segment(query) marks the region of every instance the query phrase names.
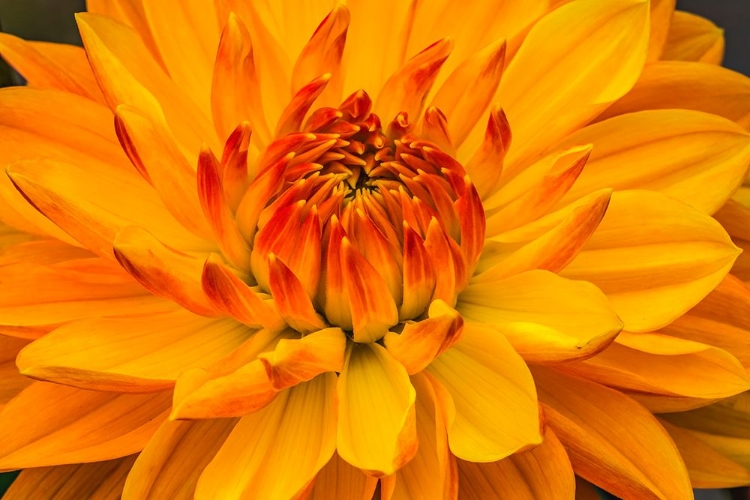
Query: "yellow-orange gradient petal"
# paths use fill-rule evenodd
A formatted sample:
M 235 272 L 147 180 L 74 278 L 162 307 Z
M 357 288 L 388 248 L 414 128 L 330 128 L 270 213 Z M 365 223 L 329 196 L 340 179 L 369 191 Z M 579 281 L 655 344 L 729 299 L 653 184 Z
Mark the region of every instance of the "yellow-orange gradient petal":
M 0 417 L 0 470 L 9 470 L 23 468 L 108 460 L 132 454 L 142 449 L 168 414 L 171 395 L 167 392 L 136 395 L 89 391 L 36 381 L 5 406 Z
M 460 296 L 457 309 L 467 321 L 490 325 L 498 335 L 502 334 L 527 361 L 559 361 L 591 356 L 609 345 L 622 328 L 622 324 L 603 293 L 589 282 L 566 280 L 546 271 L 530 271 L 503 280 L 469 285 Z
M 691 207 L 659 193 L 643 190 L 629 190 L 614 193 L 604 219 L 583 250 L 561 273 L 565 277 L 586 280 L 596 285 L 606 294 L 614 309 L 629 331 L 651 331 L 666 325 L 695 305 L 719 283 L 730 269 L 739 252 L 721 226 L 713 219 Z
M 458 467 L 460 486 L 458 499 L 463 500 L 483 500 L 491 498 L 500 498 L 512 500 L 534 500 L 548 498 L 572 499 L 576 490 L 575 476 L 565 449 L 551 429 L 546 429 L 543 443 L 527 451 L 515 454 L 501 461 L 489 463 L 476 463 L 459 460 Z
M 366 475 L 361 471 L 346 462 L 335 453 L 332 457 L 316 476 L 309 500 L 371 500 L 378 484 L 378 479 Z
M 202 471 L 214 457 L 236 424 L 238 419 L 213 419 L 182 422 L 164 421 L 136 460 L 124 486 L 123 497 L 132 500 L 145 500 L 151 498 L 168 498 L 181 499 L 193 498 L 198 479 Z
M 195 495 L 196 500 L 223 498 L 283 500 L 300 495 L 332 456 L 336 447 L 336 413 L 335 408 L 336 376 L 331 372 L 280 393 L 276 400 L 264 409 L 240 419 L 220 449 L 200 476 Z
M 417 450 L 415 403 L 415 391 L 403 366 L 382 347 L 375 343 L 360 344 L 355 343 L 348 346 L 345 364 L 338 381 L 339 414 L 337 448 L 339 455 L 349 463 L 376 477 L 392 474 L 412 458 Z
M 564 375 L 546 368 L 535 367 L 533 371 L 546 421 L 560 439 L 567 451 L 576 474 L 616 495 L 626 498 L 658 499 L 663 500 L 692 497 L 691 487 L 685 466 L 673 442 L 652 414 L 630 398 L 616 391 L 586 380 Z
M 11 486 L 2 497 L 7 500 L 20 500 L 53 498 L 57 500 L 76 500 L 85 498 L 99 500 L 117 500 L 121 498 L 123 486 L 127 475 L 135 460 L 135 456 L 129 456 L 121 459 L 97 462 L 90 464 L 64 465 L 60 466 L 36 468 L 24 470 L 13 482 Z
M 673 15 L 667 40 L 661 58 L 667 60 L 692 61 L 720 65 L 723 59 L 724 51 L 724 31 L 707 19 L 687 12 L 675 11 Z
M 496 461 L 541 442 L 539 413 L 533 380 L 524 362 L 502 335 L 491 329 L 466 323 L 460 342 L 437 358 L 426 371 L 434 377 L 434 385 L 441 411 L 446 413 L 450 448 L 454 455 L 465 460 L 484 462 Z
M 26 387 L 32 383 L 32 380 L 19 374 L 15 363 L 15 359 L 19 351 L 30 342 L 27 340 L 3 336 L 0 336 L 0 410 Z

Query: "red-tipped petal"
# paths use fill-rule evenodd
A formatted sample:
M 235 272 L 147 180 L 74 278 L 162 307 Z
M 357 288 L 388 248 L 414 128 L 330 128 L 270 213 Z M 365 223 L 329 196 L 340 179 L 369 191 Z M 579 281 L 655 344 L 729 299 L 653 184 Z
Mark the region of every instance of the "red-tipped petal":
M 326 328 L 326 323 L 317 313 L 310 299 L 299 280 L 281 260 L 272 253 L 268 255 L 269 277 L 269 286 L 278 310 L 281 315 L 290 326 L 296 330 L 305 333 Z

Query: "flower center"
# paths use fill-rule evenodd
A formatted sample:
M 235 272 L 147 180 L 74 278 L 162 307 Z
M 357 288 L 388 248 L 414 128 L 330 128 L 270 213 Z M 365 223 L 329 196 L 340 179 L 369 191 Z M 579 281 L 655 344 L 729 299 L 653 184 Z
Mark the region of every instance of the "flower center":
M 431 302 L 439 299 L 452 306 L 470 277 L 482 248 L 485 221 L 480 199 L 460 163 L 432 143 L 393 128 L 385 133 L 366 93 L 361 90 L 348 98 L 338 109 L 321 108 L 312 113 L 301 133 L 292 133 L 272 143 L 260 158 L 260 173 L 249 187 L 254 208 L 240 207 L 237 219 L 258 220 L 244 235 L 252 247 L 251 269 L 260 287 L 276 298 L 295 296 L 296 311 L 314 311 L 318 321 L 291 318 L 290 325 L 303 330 L 330 324 L 351 332 L 355 341 L 375 341 L 400 322 L 422 318 Z M 258 213 L 254 218 L 246 214 L 254 210 Z

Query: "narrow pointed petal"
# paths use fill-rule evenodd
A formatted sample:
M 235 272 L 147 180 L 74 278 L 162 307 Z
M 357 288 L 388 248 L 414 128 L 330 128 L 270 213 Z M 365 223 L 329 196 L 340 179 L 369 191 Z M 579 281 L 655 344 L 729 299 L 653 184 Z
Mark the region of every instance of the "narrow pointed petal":
M 264 409 L 240 420 L 216 455 L 203 472 L 198 482 L 195 496 L 196 500 L 219 498 L 292 498 L 303 492 L 332 456 L 336 447 L 336 414 L 335 401 L 336 377 L 332 372 L 280 393 L 276 401 Z M 283 469 L 284 473 L 281 481 L 279 474 Z
M 236 15 L 230 14 L 221 37 L 213 70 L 213 80 L 211 92 L 211 101 L 213 118 L 220 139 L 227 138 L 233 129 L 244 121 L 248 121 L 263 144 L 267 144 L 271 139 L 269 127 L 263 112 L 259 78 L 256 66 L 251 38 L 246 26 Z
M 310 495 L 310 500 L 371 500 L 378 483 L 378 479 L 366 475 L 361 471 L 344 461 L 335 452 L 333 457 L 321 470 L 316 477 L 312 491 Z
M 447 439 L 445 418 L 438 403 L 434 388 L 425 375 L 417 374 L 411 380 L 417 395 L 416 401 L 417 429 L 419 448 L 415 457 L 395 474 L 381 480 L 381 495 L 383 500 L 450 500 L 457 498 L 458 488 L 458 478 L 455 459 L 450 452 Z
M 387 80 L 380 92 L 374 109 L 386 124 L 395 118 L 399 113 L 404 112 L 413 124 L 421 116 L 425 98 L 429 92 L 442 65 L 452 50 L 453 41 L 449 39 L 442 39 L 427 48 L 404 63 L 405 64 Z
M 339 405 L 337 451 L 344 460 L 372 476 L 379 477 L 392 474 L 411 459 L 417 451 L 415 403 L 416 395 L 405 369 L 382 347 L 375 343 L 359 344 L 354 342 L 348 349 L 345 365 L 337 383 Z
M 4 500 L 26 500 L 32 498 L 49 498 L 52 493 L 57 500 L 71 500 L 85 498 L 101 500 L 116 500 L 120 498 L 125 480 L 135 460 L 135 456 L 131 456 L 120 459 L 89 464 L 81 464 L 36 468 L 25 470 L 14 480 L 11 486 L 3 495 Z
M 672 440 L 653 415 L 633 400 L 619 392 L 585 380 L 564 375 L 546 368 L 536 367 L 533 371 L 546 421 L 566 448 L 576 474 L 620 497 L 652 499 L 692 498 L 691 486 L 685 466 Z
M 460 230 L 460 249 L 466 265 L 465 271 L 468 276 L 472 273 L 482 252 L 486 234 L 486 220 L 481 200 L 468 174 L 464 179 L 463 194 L 459 196 L 455 204 Z
M 226 141 L 221 160 L 221 166 L 220 177 L 222 181 L 223 194 L 232 214 L 235 214 L 241 200 L 251 180 L 255 178 L 258 172 L 254 170 L 251 175 L 248 158 L 252 134 L 251 124 L 244 120 L 235 128 Z
M 410 375 L 421 372 L 436 358 L 459 341 L 463 327 L 463 319 L 455 310 L 446 305 L 443 301 L 437 300 L 431 304 L 428 314 L 429 318 L 416 322 L 406 323 L 401 333 L 388 332 L 384 338 L 384 344 L 390 354 L 402 364 Z
M 510 341 L 516 351 L 528 361 L 556 361 L 577 359 L 591 356 L 608 346 L 622 329 L 622 323 L 613 310 L 604 294 L 589 282 L 566 280 L 546 271 L 535 270 L 520 274 L 497 282 L 469 285 L 460 296 L 457 309 L 466 320 L 490 325 Z
M 3 32 L 0 36 L 0 55 L 23 76 L 29 87 L 40 89 L 51 89 L 74 93 L 93 100 L 105 102 L 87 60 L 84 50 L 79 47 L 63 44 L 40 42 L 30 42 Z
M 170 498 L 193 497 L 196 485 L 201 472 L 213 458 L 236 424 L 238 419 L 212 419 L 184 422 L 164 421 L 136 460 L 124 486 L 123 497 L 132 500 L 146 500 L 150 498 Z
M 553 143 L 588 121 L 629 90 L 638 78 L 645 61 L 649 35 L 649 2 L 638 0 L 620 0 L 604 3 L 597 0 L 586 0 L 566 4 L 541 19 L 531 30 L 503 76 L 498 95 L 513 129 L 513 144 L 507 158 L 505 172 L 510 176 L 517 174 L 520 168 L 540 152 L 539 145 Z
M 460 146 L 476 123 L 484 114 L 497 90 L 502 75 L 505 59 L 506 45 L 505 40 L 499 40 L 489 45 L 461 63 L 443 84 L 437 92 L 430 105 L 439 108 L 447 117 L 450 133 L 456 147 Z
M 687 109 L 705 112 L 721 116 L 736 122 L 747 130 L 750 126 L 750 82 L 746 76 L 722 67 L 707 64 L 677 61 L 661 61 L 646 66 L 638 81 L 629 92 L 604 112 L 598 119 L 602 120 L 614 116 L 636 111 L 658 109 Z
M 697 433 L 670 423 L 664 420 L 660 420 L 661 425 L 667 430 L 674 441 L 687 467 L 693 488 L 733 488 L 747 485 L 750 481 L 750 469 L 720 453 L 698 437 Z
M 440 109 L 434 106 L 431 106 L 426 109 L 422 122 L 422 131 L 420 136 L 426 140 L 435 143 L 440 149 L 448 154 L 455 156 L 455 149 L 453 141 L 450 134 L 449 124 L 445 115 Z
M 236 212 L 237 225 L 244 239 L 249 242 L 253 242 L 260 216 L 266 204 L 282 187 L 284 180 L 284 176 L 288 163 L 295 156 L 287 150 L 279 158 L 262 170 L 248 188 L 241 200 Z
M 314 33 L 303 49 L 296 61 L 292 74 L 292 91 L 295 92 L 320 75 L 330 73 L 332 78 L 319 100 L 319 106 L 337 106 L 340 102 L 343 83 L 343 76 L 341 72 L 341 61 L 347 36 L 347 32 L 351 17 L 350 12 L 344 4 L 337 4 L 316 29 Z
M 466 324 L 460 342 L 437 358 L 425 371 L 434 377 L 433 383 L 441 409 L 447 415 L 448 435 L 451 452 L 459 458 L 477 462 L 492 462 L 541 443 L 539 412 L 533 380 L 524 362 L 504 337 L 496 331 L 474 325 Z
M 111 19 L 95 14 L 83 13 L 77 15 L 78 24 L 91 66 L 107 101 L 114 111 L 119 104 L 129 104 L 153 117 L 158 108 L 162 108 L 168 124 L 182 146 L 189 151 L 196 151 L 202 142 L 208 141 L 215 147 L 218 141 L 207 116 L 185 91 L 167 75 L 149 53 L 143 42 L 135 31 Z M 211 75 L 210 69 L 206 74 Z
M 584 128 L 573 134 L 562 143 L 561 148 L 584 143 L 593 144 L 593 152 L 581 175 L 564 200 L 570 201 L 597 189 L 608 187 L 616 190 L 635 189 L 648 189 L 661 192 L 707 213 L 711 214 L 724 204 L 744 180 L 750 163 L 750 135 L 735 123 L 717 116 L 686 110 L 652 110 L 618 116 Z
M 566 450 L 552 430 L 547 428 L 542 443 L 528 451 L 515 454 L 500 461 L 489 463 L 477 463 L 458 460 L 458 467 L 460 486 L 460 499 L 465 500 L 481 500 L 491 498 L 506 498 L 514 500 L 533 500 L 547 498 L 574 499 L 576 486 L 575 477 Z
M 418 317 L 428 306 L 432 298 L 436 282 L 436 273 L 422 239 L 408 224 L 404 223 L 403 242 L 403 301 L 399 308 L 399 315 L 401 319 Z
M 180 150 L 171 132 L 161 116 L 151 119 L 133 107 L 126 105 L 119 105 L 115 113 L 115 129 L 121 144 L 134 165 L 154 188 L 172 215 L 186 228 L 198 236 L 206 238 L 212 233 L 201 211 L 196 191 L 196 174 L 194 168 Z
M 634 333 L 623 332 L 607 349 L 590 359 L 579 363 L 568 364 L 560 369 L 567 372 L 617 389 L 651 395 L 662 395 L 712 400 L 729 397 L 750 389 L 750 381 L 742 364 L 727 352 L 712 346 L 655 333 Z
M 596 285 L 606 294 L 618 316 L 622 319 L 627 331 L 652 331 L 668 324 L 694 306 L 720 282 L 730 269 L 739 252 L 723 229 L 715 220 L 684 204 L 659 193 L 643 190 L 615 191 L 603 221 L 582 252 L 560 273 L 565 277 L 590 281 Z
M 269 287 L 279 313 L 290 326 L 296 330 L 305 333 L 325 328 L 326 324 L 324 320 L 316 311 L 312 302 L 300 282 L 288 267 L 272 253 L 268 256 L 269 268 Z
M 215 254 L 211 254 L 204 264 L 201 280 L 201 284 L 208 300 L 215 309 L 247 325 L 276 329 L 283 327 L 284 322 L 274 308 L 256 288 L 251 287 L 243 281 Z
M 495 106 L 490 112 L 484 137 L 482 143 L 466 164 L 466 170 L 477 189 L 483 201 L 494 193 L 496 186 L 502 174 L 503 161 L 511 143 L 511 129 L 506 116 L 502 108 Z
M 211 316 L 218 313 L 207 298 L 201 284 L 203 260 L 178 251 L 164 244 L 144 229 L 134 226 L 129 226 L 118 232 L 113 245 L 115 256 L 122 266 L 142 285 L 154 294 L 174 301 L 196 314 Z
M 141 450 L 168 414 L 171 394 L 165 392 L 137 395 L 126 395 L 108 392 L 88 391 L 40 382 L 35 382 L 4 407 L 0 417 L 0 470 L 100 461 L 123 457 Z
M 282 113 L 278 121 L 274 136 L 277 139 L 294 132 L 298 132 L 302 130 L 302 124 L 310 108 L 326 88 L 331 78 L 331 73 L 326 73 L 321 76 L 319 75 L 309 82 L 304 85 L 292 98 Z
M 223 253 L 232 264 L 239 269 L 249 269 L 250 263 L 250 248 L 242 236 L 225 197 L 220 172 L 221 166 L 211 151 L 205 145 L 199 156 L 197 176 L 197 191 L 200 205 L 216 240 Z
M 186 311 L 179 309 L 173 312 L 129 318 L 95 319 L 76 322 L 62 327 L 32 343 L 16 358 L 19 371 L 30 377 L 92 390 L 124 392 L 148 392 L 169 389 L 181 373 L 188 369 L 206 366 L 221 359 L 238 347 L 249 337 L 250 332 L 245 326 L 228 319 L 214 320 L 200 317 Z
M 432 217 L 426 232 L 424 247 L 435 272 L 435 289 L 431 299 L 440 299 L 452 306 L 455 304 L 457 294 L 462 288 L 467 278 L 466 265 L 459 249 L 453 240 L 447 236 L 436 218 Z
M 707 19 L 687 12 L 675 11 L 673 16 L 668 36 L 661 59 L 666 60 L 692 61 L 718 65 L 722 63 L 724 52 L 724 31 Z

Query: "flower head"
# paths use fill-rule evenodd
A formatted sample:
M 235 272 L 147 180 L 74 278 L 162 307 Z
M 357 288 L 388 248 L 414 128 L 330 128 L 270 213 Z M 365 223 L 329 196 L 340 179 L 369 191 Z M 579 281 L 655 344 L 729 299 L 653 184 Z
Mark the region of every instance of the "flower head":
M 0 469 L 44 467 L 58 485 L 86 475 L 92 488 L 116 484 L 126 498 L 371 498 L 378 487 L 382 499 L 499 498 L 510 490 L 534 498 L 570 498 L 589 481 L 625 498 L 687 498 L 695 486 L 750 483 L 748 465 L 705 431 L 706 416 L 723 411 L 748 417 L 739 394 L 748 389 L 745 318 L 726 314 L 750 306 L 750 289 L 730 274 L 739 246 L 749 239 L 741 186 L 750 162 L 747 116 L 721 99 L 739 101 L 750 81 L 713 65 L 722 51 L 710 25 L 675 12 L 670 1 L 607 0 L 476 2 L 348 2 L 344 4 L 249 1 L 92 1 L 78 20 L 85 49 L 31 44 L 3 35 L 0 50 L 28 79 L 29 87 L 0 91 L 7 177 L 0 185 L 5 230 L 0 275 L 6 298 L 0 302 L 1 346 L 23 375 L 10 376 L 0 420 Z M 18 495 L 32 496 L 35 471 L 25 471 L 14 488 Z

